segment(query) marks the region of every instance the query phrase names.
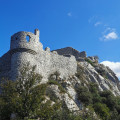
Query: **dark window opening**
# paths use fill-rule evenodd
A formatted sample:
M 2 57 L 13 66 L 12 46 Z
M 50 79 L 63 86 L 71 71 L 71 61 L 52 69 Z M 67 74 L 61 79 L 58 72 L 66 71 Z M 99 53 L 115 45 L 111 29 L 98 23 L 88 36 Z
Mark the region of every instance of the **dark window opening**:
M 27 42 L 31 41 L 30 40 L 30 36 L 27 35 L 26 38 Z
M 16 36 L 16 41 L 18 39 Z

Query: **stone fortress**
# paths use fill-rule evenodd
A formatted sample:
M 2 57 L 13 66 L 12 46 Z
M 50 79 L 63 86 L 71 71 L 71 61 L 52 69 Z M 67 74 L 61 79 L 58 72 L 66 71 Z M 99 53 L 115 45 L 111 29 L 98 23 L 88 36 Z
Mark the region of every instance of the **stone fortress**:
M 11 41 L 10 50 L 0 58 L 0 77 L 7 77 L 13 80 L 15 80 L 18 75 L 19 77 L 20 71 L 20 70 L 25 64 L 29 62 L 31 66 L 36 66 L 35 72 L 41 75 L 42 75 L 43 79 L 42 80 L 43 82 L 47 81 L 48 77 L 56 71 L 60 73 L 60 77 L 62 78 L 66 78 L 70 76 L 75 74 L 77 70 L 77 63 L 75 57 L 72 55 L 60 55 L 56 52 L 58 51 L 50 51 L 50 48 L 47 47 L 44 51 L 43 49 L 43 45 L 40 43 L 39 38 L 39 33 L 40 33 L 38 29 L 35 29 L 35 33 L 27 32 L 23 31 L 16 33 L 11 37 Z M 28 36 L 29 40 L 26 39 Z

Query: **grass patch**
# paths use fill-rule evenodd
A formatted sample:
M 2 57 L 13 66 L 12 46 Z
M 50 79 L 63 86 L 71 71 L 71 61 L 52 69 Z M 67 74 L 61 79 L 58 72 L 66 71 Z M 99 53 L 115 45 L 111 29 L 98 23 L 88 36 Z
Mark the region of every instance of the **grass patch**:
M 89 58 L 85 58 L 85 61 L 89 63 L 94 67 L 95 67 L 95 63 L 90 60 Z

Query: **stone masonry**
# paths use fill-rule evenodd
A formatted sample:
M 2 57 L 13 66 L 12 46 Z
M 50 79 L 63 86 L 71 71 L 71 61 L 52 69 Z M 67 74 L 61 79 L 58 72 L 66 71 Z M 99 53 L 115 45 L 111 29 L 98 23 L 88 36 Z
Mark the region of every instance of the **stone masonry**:
M 75 74 L 77 69 L 77 63 L 75 57 L 71 55 L 70 56 L 66 56 L 60 55 L 55 51 L 52 52 L 51 53 L 49 48 L 47 48 L 44 50 L 43 51 L 43 46 L 39 41 L 39 31 L 40 30 L 36 29 L 34 34 L 30 32 L 26 32 L 22 31 L 15 34 L 11 37 L 11 43 L 10 50 L 0 58 L 0 77 L 7 77 L 13 80 L 16 80 L 16 77 L 19 76 L 20 72 L 20 70 L 25 64 L 29 62 L 31 66 L 36 66 L 36 68 L 35 72 L 43 76 L 43 77 L 42 81 L 45 82 L 49 79 L 47 78 L 56 71 L 60 73 L 60 77 L 62 78 L 66 78 L 70 76 Z M 29 38 L 28 40 L 25 38 Z
M 80 52 L 75 49 L 71 47 L 66 47 L 64 48 L 63 48 L 55 50 L 53 51 L 58 51 L 56 52 L 60 55 L 68 56 L 71 55 L 75 56 L 76 60 L 79 60 L 81 58 L 86 58 L 87 56 L 85 51 Z

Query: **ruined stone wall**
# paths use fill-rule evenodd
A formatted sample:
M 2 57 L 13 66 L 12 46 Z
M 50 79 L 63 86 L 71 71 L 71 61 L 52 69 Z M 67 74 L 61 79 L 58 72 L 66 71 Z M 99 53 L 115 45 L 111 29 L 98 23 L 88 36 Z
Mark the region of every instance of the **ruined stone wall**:
M 60 73 L 60 77 L 62 78 L 66 77 L 65 78 L 75 74 L 76 72 L 77 67 L 77 63 L 75 58 L 74 56 L 70 56 L 66 57 L 61 55 L 58 55 L 57 52 L 50 52 L 50 49 L 48 48 L 45 50 L 43 50 L 43 46 L 42 45 L 39 41 L 39 30 L 35 30 L 35 32 L 34 34 L 29 32 L 19 32 L 15 34 L 11 37 L 11 45 L 9 53 L 10 53 L 9 61 L 10 63 L 10 78 L 14 80 L 15 80 L 18 75 L 19 77 L 20 71 L 20 70 L 25 64 L 29 62 L 31 66 L 36 66 L 36 68 L 35 72 L 42 75 L 43 77 L 43 82 L 46 82 L 48 77 L 52 74 L 57 71 Z M 26 37 L 29 36 L 29 40 L 27 42 Z M 3 63 L 2 61 L 1 64 Z
M 67 48 L 63 48 L 55 50 L 55 52 L 56 50 L 59 55 L 64 55 L 64 56 L 68 55 L 72 55 L 75 56 L 76 59 L 88 57 L 87 56 L 85 51 L 80 52 L 76 50 L 71 47 L 65 47 Z
M 44 52 L 38 53 L 35 55 L 30 53 L 24 52 L 18 52 L 12 55 L 11 62 L 11 69 L 12 79 L 14 79 L 19 75 L 19 71 L 23 66 L 25 64 L 29 62 L 31 66 L 36 66 L 36 68 L 35 72 L 42 75 L 43 76 L 43 80 L 46 81 L 50 74 L 52 74 L 57 71 L 60 73 L 60 77 L 62 78 L 67 77 L 71 75 L 74 75 L 76 71 L 77 66 L 76 62 L 75 57 L 71 56 L 72 57 L 66 57 L 58 55 L 58 54 L 46 51 L 42 51 Z

